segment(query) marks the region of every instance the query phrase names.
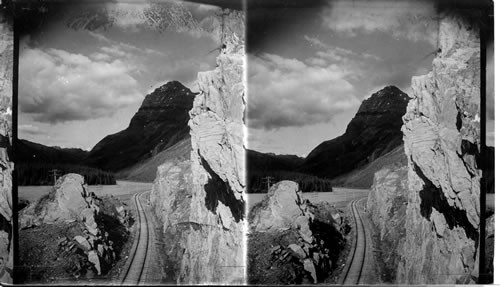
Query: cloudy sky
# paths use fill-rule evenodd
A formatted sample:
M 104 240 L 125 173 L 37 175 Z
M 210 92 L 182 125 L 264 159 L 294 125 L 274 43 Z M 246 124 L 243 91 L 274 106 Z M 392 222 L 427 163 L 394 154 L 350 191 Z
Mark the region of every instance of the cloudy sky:
M 425 74 L 430 71 L 433 54 L 437 49 L 437 24 L 434 7 L 426 2 L 407 1 L 329 1 L 324 4 L 308 7 L 292 8 L 254 9 L 249 12 L 248 35 L 249 71 L 248 118 L 249 122 L 248 147 L 258 151 L 305 156 L 322 141 L 341 135 L 364 99 L 387 85 L 395 85 L 408 94 L 412 76 Z
M 206 5 L 186 3 L 149 4 L 145 2 L 111 4 L 103 1 L 96 4 L 66 7 L 61 15 L 54 15 L 21 38 L 19 66 L 19 137 L 47 145 L 90 149 L 105 136 L 119 131 L 127 127 L 132 116 L 137 111 L 145 96 L 161 85 L 171 80 L 177 80 L 197 92 L 195 80 L 198 72 L 214 69 L 216 53 L 209 53 L 219 45 L 212 29 L 217 26 L 213 16 L 219 8 Z

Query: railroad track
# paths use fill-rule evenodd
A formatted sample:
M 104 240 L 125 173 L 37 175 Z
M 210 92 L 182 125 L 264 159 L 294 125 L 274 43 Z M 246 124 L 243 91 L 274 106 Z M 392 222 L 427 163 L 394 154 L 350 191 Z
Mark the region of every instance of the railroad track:
M 364 225 L 358 210 L 357 207 L 357 203 L 362 199 L 358 199 L 350 203 L 351 210 L 354 218 L 356 235 L 354 244 L 349 255 L 349 260 L 346 265 L 346 269 L 343 273 L 343 277 L 340 284 L 347 285 L 355 285 L 360 284 L 364 267 L 366 252 L 366 234 Z
M 140 199 L 141 195 L 145 194 L 145 192 L 137 193 L 133 196 L 133 201 L 135 204 L 138 216 L 137 230 L 133 245 L 130 252 L 129 258 L 122 274 L 121 279 L 121 285 L 138 285 L 146 282 L 146 264 L 149 253 L 148 250 L 150 246 L 150 233 L 148 219 Z

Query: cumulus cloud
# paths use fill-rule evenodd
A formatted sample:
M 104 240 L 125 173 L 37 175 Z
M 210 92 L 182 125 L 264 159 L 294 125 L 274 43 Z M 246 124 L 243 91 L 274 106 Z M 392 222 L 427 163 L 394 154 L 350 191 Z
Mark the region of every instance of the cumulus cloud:
M 141 95 L 138 88 L 138 83 L 129 73 L 133 68 L 119 60 L 107 61 L 101 56 L 88 57 L 84 55 L 71 53 L 57 49 L 41 49 L 25 48 L 20 55 L 19 66 L 20 75 L 19 94 L 19 108 L 22 113 L 31 114 L 34 120 L 42 122 L 53 123 L 90 119 L 102 117 L 108 117 L 114 114 L 118 109 L 141 100 Z
M 354 36 L 360 33 L 371 33 L 377 31 L 391 33 L 394 37 L 403 38 L 413 41 L 426 41 L 436 46 L 437 36 L 437 21 L 436 12 L 432 2 L 428 1 L 398 1 L 384 0 L 380 1 L 356 0 L 342 0 L 340 1 L 331 1 L 330 8 L 323 14 L 323 23 L 329 28 L 338 33 L 343 33 L 349 36 Z
M 24 134 L 31 135 L 38 135 L 43 134 L 43 132 L 39 127 L 29 124 L 20 124 L 22 125 L 18 125 L 19 134 L 22 135 L 26 135 Z
M 321 59 L 337 62 L 342 61 L 346 62 L 350 60 L 357 60 L 355 61 L 364 60 L 370 60 L 379 61 L 383 60 L 379 57 L 365 52 L 361 53 L 357 53 L 351 50 L 342 48 L 335 46 L 326 44 L 318 38 L 305 35 L 303 38 L 313 46 L 319 49 L 316 53 L 317 57 L 311 58 L 307 60 L 313 63 L 317 63 L 319 64 L 324 63 L 328 63 L 325 61 L 321 61 Z
M 282 127 L 302 126 L 330 121 L 335 114 L 358 106 L 360 102 L 353 93 L 354 88 L 345 78 L 347 74 L 345 70 L 334 64 L 323 66 L 308 64 L 296 59 L 285 58 L 277 55 L 263 53 L 262 57 L 250 56 L 249 61 L 249 85 L 248 108 L 249 125 L 254 128 L 274 129 Z
M 167 54 L 164 52 L 153 49 L 147 48 L 140 48 L 130 44 L 117 41 L 111 39 L 99 33 L 92 31 L 87 31 L 90 36 L 91 36 L 100 42 L 107 45 L 101 48 L 101 50 L 106 53 L 121 57 L 131 57 L 134 53 L 138 53 L 148 55 L 166 56 Z

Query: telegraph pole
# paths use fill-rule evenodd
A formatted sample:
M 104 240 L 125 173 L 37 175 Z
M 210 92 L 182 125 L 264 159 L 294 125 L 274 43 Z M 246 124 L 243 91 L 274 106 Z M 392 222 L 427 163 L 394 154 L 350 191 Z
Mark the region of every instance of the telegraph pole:
M 56 183 L 57 177 L 59 174 L 59 170 L 57 169 L 53 169 L 49 171 L 50 174 L 53 178 L 54 186 Z
M 270 176 L 267 176 L 262 179 L 266 180 L 267 184 L 267 191 L 268 193 L 271 185 L 271 183 L 274 179 L 274 178 Z

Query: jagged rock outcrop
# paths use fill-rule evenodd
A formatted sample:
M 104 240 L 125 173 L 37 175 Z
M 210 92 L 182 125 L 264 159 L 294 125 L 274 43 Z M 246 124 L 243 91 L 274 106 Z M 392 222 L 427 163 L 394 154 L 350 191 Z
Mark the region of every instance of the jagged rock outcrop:
M 74 222 L 81 224 L 83 231 L 82 235 L 77 235 L 70 239 L 64 238 L 57 244 L 66 251 L 70 251 L 75 244 L 78 244 L 88 257 L 88 261 L 92 263 L 97 275 L 101 275 L 102 265 L 111 266 L 116 259 L 116 255 L 114 250 L 112 241 L 109 240 L 107 232 L 98 226 L 98 216 L 103 214 L 103 210 L 106 210 L 106 215 L 116 219 L 119 223 L 123 224 L 127 219 L 127 215 L 123 207 L 115 202 L 109 203 L 105 203 L 92 192 L 88 191 L 84 182 L 84 178 L 80 175 L 76 174 L 67 174 L 57 180 L 56 184 L 50 193 L 20 211 L 19 216 L 19 228 L 24 229 L 43 225 L 44 224 L 66 224 Z M 103 204 L 114 205 L 110 208 Z M 74 240 L 74 244 L 69 242 Z
M 8 21 L 5 11 L 0 11 L 0 283 L 12 284 L 13 262 L 13 250 L 12 195 L 12 172 L 14 168 L 14 164 L 9 157 L 9 152 L 12 140 L 12 82 L 13 60 L 13 36 L 12 23 Z
M 87 164 L 104 170 L 115 171 L 121 170 L 132 166 L 155 155 L 189 136 L 189 128 L 187 124 L 189 120 L 189 111 L 193 106 L 193 101 L 196 94 L 191 92 L 190 90 L 177 81 L 171 81 L 156 89 L 150 94 L 146 96 L 141 106 L 131 120 L 127 129 L 106 137 L 99 142 L 90 152 L 86 160 Z
M 394 86 L 388 86 L 370 96 L 368 99 L 364 100 L 355 116 L 348 125 L 345 133 L 339 137 L 326 141 L 322 143 L 312 150 L 298 170 L 301 172 L 315 175 L 319 177 L 334 178 L 338 176 L 362 167 L 389 152 L 402 144 L 402 138 L 401 127 L 403 123 L 401 117 L 404 115 L 409 98 L 406 94 Z
M 58 179 L 54 187 L 51 192 L 36 202 L 31 204 L 20 212 L 19 217 L 19 229 L 27 228 L 44 224 L 50 224 L 72 222 L 82 219 L 95 233 L 96 226 L 94 218 L 94 213 L 100 211 L 95 201 L 95 194 L 87 192 L 84 183 L 84 179 L 81 175 L 75 174 L 68 174 Z
M 346 231 L 346 226 L 339 212 L 333 207 L 316 206 L 303 199 L 298 184 L 292 181 L 281 181 L 271 187 L 266 197 L 251 210 L 248 216 L 250 233 L 249 238 L 249 272 L 249 284 L 286 284 L 317 283 L 325 279 L 328 274 L 335 268 L 336 256 L 341 249 L 345 242 L 342 233 Z
M 254 209 L 249 215 L 250 228 L 252 231 L 263 232 L 271 232 L 284 229 L 287 229 L 293 226 L 299 216 L 303 216 L 305 212 L 305 205 L 302 209 L 300 205 L 304 203 L 299 190 L 298 184 L 292 181 L 282 181 L 272 186 L 265 198 L 259 205 L 259 207 Z M 310 234 L 310 229 L 306 233 Z
M 429 74 L 412 78 L 413 99 L 409 102 L 402 130 L 404 134 L 405 151 L 409 159 L 408 178 L 409 185 L 405 240 L 399 251 L 401 256 L 396 279 L 400 283 L 416 283 L 420 284 L 445 283 L 450 284 L 470 282 L 471 273 L 474 266 L 477 249 L 479 221 L 479 200 L 481 171 L 477 166 L 477 162 L 480 142 L 480 48 L 478 20 L 448 12 L 440 17 L 439 34 L 439 50 L 437 56 L 433 61 L 433 69 Z
M 367 201 L 367 209 L 369 212 L 369 216 L 376 230 L 374 238 L 378 247 L 379 252 L 377 257 L 382 276 L 382 281 L 385 283 L 395 282 L 395 278 L 397 267 L 401 257 L 396 251 L 401 248 L 402 240 L 406 233 L 406 229 L 405 225 L 408 200 L 408 170 L 407 166 L 402 167 L 394 165 L 389 165 L 376 172 L 374 178 L 374 182 Z
M 244 209 L 243 192 L 245 187 L 243 134 L 244 102 L 243 64 L 244 58 L 244 20 L 242 12 L 224 10 L 220 16 L 221 24 L 217 32 L 221 40 L 220 54 L 216 57 L 217 66 L 215 70 L 198 74 L 198 83 L 201 93 L 195 98 L 189 121 L 192 148 L 190 161 L 169 161 L 159 167 L 150 198 L 154 212 L 163 225 L 163 237 L 167 244 L 164 250 L 167 282 L 172 282 L 193 284 L 198 283 L 217 283 L 231 284 L 244 283 L 244 265 L 243 243 Z

